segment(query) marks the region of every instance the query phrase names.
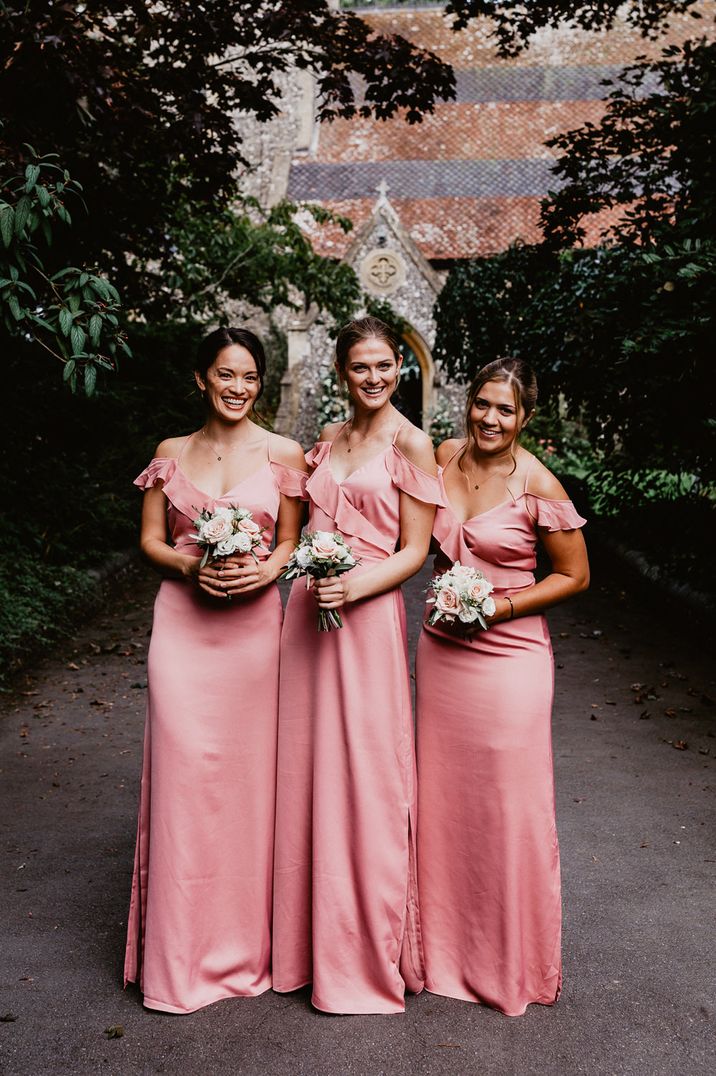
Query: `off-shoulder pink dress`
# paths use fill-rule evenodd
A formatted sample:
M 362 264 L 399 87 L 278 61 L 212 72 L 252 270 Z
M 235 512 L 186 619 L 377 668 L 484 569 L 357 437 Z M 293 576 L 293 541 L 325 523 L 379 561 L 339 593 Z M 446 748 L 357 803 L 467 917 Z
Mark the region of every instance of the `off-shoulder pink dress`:
M 485 1004 L 510 1015 L 521 1015 L 529 1003 L 553 1004 L 561 990 L 561 910 L 559 853 L 555 819 L 551 738 L 553 658 L 545 617 L 535 615 L 497 624 L 465 641 L 449 630 L 425 626 L 419 639 L 416 670 L 419 803 L 418 858 L 427 989 L 437 994 Z M 548 500 L 526 492 L 461 524 L 448 505 L 437 511 L 433 535 L 440 549 L 435 568 L 441 572 L 456 561 L 480 569 L 495 586 L 495 595 L 514 594 L 533 584 L 538 530 L 570 530 L 585 525 L 570 501 Z
M 344 628 L 319 634 L 316 602 L 300 579 L 294 583 L 286 612 L 282 640 L 275 871 L 273 989 L 287 992 L 312 982 L 314 1007 L 332 1013 L 395 1013 L 404 1011 L 404 990 L 420 991 L 423 983 L 423 962 L 416 893 L 414 740 L 407 655 L 405 612 L 400 588 L 350 604 L 342 612 Z M 307 457 L 313 469 L 306 486 L 310 504 L 309 528 L 340 532 L 360 559 L 356 573 L 391 555 L 399 538 L 400 491 L 431 505 L 441 500 L 437 479 L 418 469 L 393 445 L 339 483 L 330 471 L 330 443 L 319 443 Z
M 187 580 L 164 579 L 157 594 L 148 660 L 148 704 L 136 850 L 125 962 L 125 981 L 139 982 L 146 1007 L 174 1013 L 191 1012 L 225 997 L 257 995 L 270 988 L 272 872 L 281 601 L 275 585 L 230 602 L 210 598 Z M 202 554 L 190 537 L 198 509 L 233 505 L 248 508 L 266 532 L 257 555 L 267 557 L 282 494 L 300 497 L 305 474 L 271 460 L 217 500 L 206 495 L 184 473 L 179 459 L 154 459 L 135 482 L 142 490 L 162 482 L 172 542 L 182 553 Z

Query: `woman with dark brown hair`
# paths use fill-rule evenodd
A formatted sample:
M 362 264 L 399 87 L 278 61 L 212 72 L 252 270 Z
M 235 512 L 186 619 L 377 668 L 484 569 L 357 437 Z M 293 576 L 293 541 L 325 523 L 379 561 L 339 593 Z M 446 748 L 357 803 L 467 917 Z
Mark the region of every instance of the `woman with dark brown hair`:
M 208 334 L 200 346 L 194 375 L 206 407 L 204 425 L 193 434 L 164 440 L 135 484 L 144 490 L 141 551 L 163 577 L 155 603 L 152 636 L 148 657 L 148 704 L 135 859 L 125 961 L 125 982 L 138 982 L 148 1008 L 174 1013 L 192 1012 L 222 998 L 256 995 L 271 988 L 270 941 L 281 600 L 275 582 L 293 550 L 300 530 L 305 463 L 300 445 L 263 429 L 251 418 L 263 387 L 266 363 L 261 341 L 247 329 L 225 327 Z M 193 522 L 204 507 L 213 514 L 239 507 L 251 511 L 251 526 L 262 531 L 253 555 L 237 554 L 203 564 Z
M 390 1013 L 404 1011 L 404 990 L 420 991 L 423 976 L 415 881 L 414 832 L 415 789 L 413 736 L 404 608 L 399 585 L 421 567 L 428 550 L 435 506 L 441 500 L 429 437 L 405 420 L 390 402 L 400 375 L 401 356 L 390 328 L 373 317 L 347 324 L 338 335 L 336 365 L 354 408 L 349 421 L 327 427 L 308 458 L 309 529 L 341 533 L 360 563 L 341 576 L 317 581 L 309 591 L 301 578 L 293 585 L 282 633 L 275 871 L 273 981 L 277 991 L 290 991 L 312 982 L 314 1007 L 333 1013 Z M 341 609 L 344 627 L 320 635 L 317 631 L 317 609 Z
M 503 359 L 482 368 L 468 392 L 465 439 L 444 441 L 437 453 L 445 505 L 437 510 L 433 533 L 438 549 L 434 570 L 440 575 L 455 563 L 479 569 L 494 586 L 495 611 L 485 632 L 426 623 L 419 641 L 416 678 L 419 794 L 419 877 L 426 962 L 426 988 L 435 993 L 492 1006 L 509 1015 L 520 1015 L 529 1003 L 553 1004 L 561 988 L 559 852 L 555 825 L 551 741 L 553 658 L 543 610 L 586 588 L 590 577 L 580 518 L 556 477 L 519 443 L 519 434 L 533 416 L 538 388 L 532 369 L 519 359 Z M 551 571 L 537 583 L 533 574 L 538 540 L 551 560 Z

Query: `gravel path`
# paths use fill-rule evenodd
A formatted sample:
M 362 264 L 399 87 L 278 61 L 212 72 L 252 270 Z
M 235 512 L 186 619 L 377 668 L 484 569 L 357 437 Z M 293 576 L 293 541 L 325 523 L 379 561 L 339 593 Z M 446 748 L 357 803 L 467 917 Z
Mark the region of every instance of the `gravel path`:
M 81 627 L 77 637 L 23 678 L 4 699 L 0 728 L 2 807 L 2 961 L 0 967 L 0 1071 L 7 1076 L 54 1074 L 306 1074 L 510 1076 L 514 1074 L 688 1076 L 716 1071 L 714 1031 L 714 869 L 713 812 L 716 754 L 716 689 L 706 653 L 678 624 L 670 629 L 607 564 L 597 566 L 592 591 L 549 616 L 558 664 L 554 732 L 558 817 L 563 862 L 565 987 L 556 1008 L 531 1007 L 523 1018 L 510 1019 L 490 1010 L 425 994 L 409 998 L 405 1017 L 327 1017 L 311 1011 L 307 992 L 224 1001 L 190 1016 L 159 1015 L 143 1010 L 136 989 L 121 989 L 121 968 L 132 859 L 146 685 L 146 651 L 155 578 L 137 567 L 118 583 L 104 613 Z M 424 575 L 406 587 L 410 620 L 417 624 Z M 121 1025 L 123 1035 L 110 1038 L 106 1030 Z

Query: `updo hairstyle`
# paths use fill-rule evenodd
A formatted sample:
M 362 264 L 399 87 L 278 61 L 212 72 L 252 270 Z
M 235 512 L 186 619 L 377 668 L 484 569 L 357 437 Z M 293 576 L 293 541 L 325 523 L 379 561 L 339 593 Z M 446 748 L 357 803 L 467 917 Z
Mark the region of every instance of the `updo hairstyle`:
M 236 344 L 246 349 L 254 359 L 259 379 L 260 388 L 256 398 L 258 400 L 263 393 L 266 369 L 266 357 L 262 343 L 256 335 L 248 330 L 236 327 L 221 327 L 208 334 L 200 343 L 197 351 L 195 370 L 205 382 L 210 367 L 214 364 L 219 354 L 224 348 Z

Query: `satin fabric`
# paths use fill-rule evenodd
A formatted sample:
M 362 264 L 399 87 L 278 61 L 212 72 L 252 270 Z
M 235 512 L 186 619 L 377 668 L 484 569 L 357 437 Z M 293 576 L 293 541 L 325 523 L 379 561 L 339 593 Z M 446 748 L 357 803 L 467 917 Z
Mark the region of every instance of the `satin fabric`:
M 342 611 L 343 629 L 317 633 L 317 607 L 303 580 L 294 582 L 282 634 L 274 910 L 273 989 L 288 992 L 311 982 L 313 1006 L 330 1013 L 395 1013 L 404 1011 L 405 988 L 418 993 L 423 984 L 423 961 L 415 876 L 415 766 L 404 604 L 400 588 L 349 605 Z M 306 486 L 310 504 L 309 528 L 341 532 L 361 562 L 354 572 L 364 571 L 393 552 L 399 537 L 400 491 L 433 505 L 442 499 L 437 480 L 413 465 L 394 444 L 339 484 L 330 470 L 330 444 L 321 442 L 307 457 L 313 469 Z
M 545 617 L 536 615 L 501 623 L 466 640 L 447 627 L 425 625 L 419 640 L 416 666 L 419 811 L 418 859 L 427 989 L 441 995 L 485 1004 L 512 1016 L 522 1014 L 529 1003 L 553 1004 L 561 990 L 561 909 L 559 851 L 555 820 L 551 736 L 554 662 Z M 448 505 L 437 512 L 433 534 L 440 550 L 435 569 L 442 571 L 455 561 L 478 568 L 495 584 L 495 597 L 533 585 L 537 528 L 572 530 L 585 524 L 569 501 L 551 501 L 526 493 L 461 524 Z
M 125 983 L 138 981 L 147 1007 L 173 1013 L 189 1013 L 223 998 L 259 994 L 271 987 L 270 953 L 279 645 L 282 610 L 276 585 L 227 603 L 207 596 L 189 581 L 164 579 L 158 591 L 148 661 L 148 703 L 136 849 L 125 961 Z M 188 479 L 177 459 L 154 459 L 135 482 L 144 490 L 162 481 L 172 540 L 178 551 L 202 554 L 190 537 L 198 509 L 233 505 L 248 508 L 266 532 L 256 555 L 268 557 L 281 495 L 301 496 L 305 474 L 270 461 L 219 499 L 209 498 Z

